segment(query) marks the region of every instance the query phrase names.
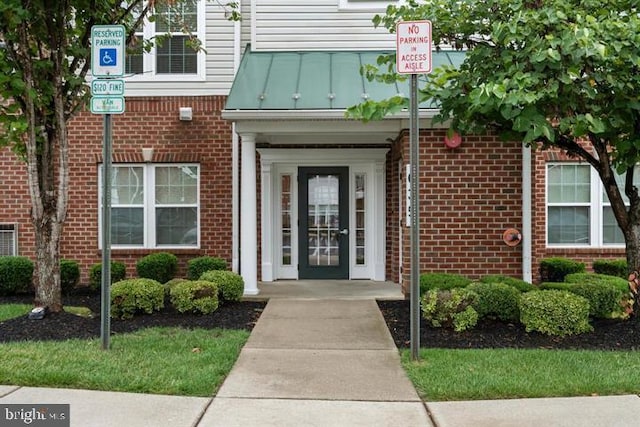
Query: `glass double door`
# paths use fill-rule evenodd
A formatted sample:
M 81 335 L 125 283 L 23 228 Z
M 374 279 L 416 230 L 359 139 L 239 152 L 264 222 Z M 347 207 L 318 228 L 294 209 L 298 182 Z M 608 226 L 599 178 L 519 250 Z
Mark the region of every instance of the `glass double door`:
M 348 183 L 349 171 L 348 167 L 301 167 L 298 169 L 299 233 L 299 279 L 349 279 L 349 232 L 348 211 L 349 207 L 348 198 L 349 192 Z

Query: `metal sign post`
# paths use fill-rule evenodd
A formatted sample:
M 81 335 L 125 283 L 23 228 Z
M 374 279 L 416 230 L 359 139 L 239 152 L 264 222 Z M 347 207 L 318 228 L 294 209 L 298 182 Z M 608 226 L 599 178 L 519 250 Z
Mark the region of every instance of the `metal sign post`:
M 124 80 L 112 79 L 123 75 L 125 67 L 125 27 L 121 25 L 94 25 L 91 30 L 91 70 L 93 77 L 103 77 L 107 79 L 96 79 L 92 81 L 91 89 L 92 95 L 90 106 L 92 114 L 103 114 L 103 165 L 102 210 L 102 249 L 101 304 L 101 336 L 102 348 L 107 351 L 110 347 L 110 340 L 111 326 L 110 319 L 111 253 L 111 182 L 112 122 L 111 114 L 123 114 L 125 109 L 124 92 Z
M 420 295 L 419 280 L 420 276 L 419 237 L 419 196 L 418 192 L 419 184 L 419 139 L 417 81 L 417 74 L 430 73 L 432 68 L 431 51 L 431 22 L 427 21 L 399 22 L 396 28 L 397 39 L 396 62 L 396 71 L 400 74 L 410 74 L 410 204 L 410 223 L 411 231 L 410 236 L 411 254 L 410 319 L 410 336 L 411 356 L 412 360 L 419 360 L 420 336 Z

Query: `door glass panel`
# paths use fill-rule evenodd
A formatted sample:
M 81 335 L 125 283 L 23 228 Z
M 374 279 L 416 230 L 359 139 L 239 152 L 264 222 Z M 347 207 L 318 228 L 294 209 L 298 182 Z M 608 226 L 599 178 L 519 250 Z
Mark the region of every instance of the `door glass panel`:
M 336 266 L 340 263 L 338 246 L 339 228 L 339 181 L 337 176 L 316 174 L 308 177 L 308 204 L 307 208 L 308 214 L 308 262 L 310 266 Z
M 356 235 L 356 265 L 365 265 L 365 187 L 365 174 L 356 174 L 355 179 L 355 207 L 356 225 L 355 229 Z
M 282 258 L 282 265 L 291 265 L 291 236 L 292 232 L 291 225 L 291 175 L 281 175 L 281 215 L 282 227 L 281 231 L 282 245 L 281 250 Z

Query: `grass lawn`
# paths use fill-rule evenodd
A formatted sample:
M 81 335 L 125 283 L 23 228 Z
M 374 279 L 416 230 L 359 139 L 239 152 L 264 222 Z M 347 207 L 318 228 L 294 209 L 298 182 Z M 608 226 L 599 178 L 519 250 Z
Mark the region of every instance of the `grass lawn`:
M 101 340 L 72 340 L 56 342 L 25 342 L 0 344 L 2 359 L 0 366 L 0 384 L 11 385 L 85 389 L 207 397 L 215 394 L 230 371 L 250 333 L 240 330 L 203 329 L 189 330 L 178 328 L 151 328 L 132 333 L 112 336 L 110 351 L 101 350 Z
M 16 317 L 18 317 L 28 313 L 34 306 L 30 304 L 0 304 L 0 322 Z
M 428 401 L 438 401 L 573 396 L 640 394 L 640 351 L 588 351 L 500 349 L 466 350 L 442 349 L 421 349 L 419 362 L 412 361 L 410 350 L 403 350 L 401 355 L 404 368 L 422 398 Z

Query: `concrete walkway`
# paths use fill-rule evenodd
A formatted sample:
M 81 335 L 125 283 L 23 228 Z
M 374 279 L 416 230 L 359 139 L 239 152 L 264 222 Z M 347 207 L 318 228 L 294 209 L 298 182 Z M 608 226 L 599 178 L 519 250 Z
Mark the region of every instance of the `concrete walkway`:
M 233 426 L 335 426 L 496 427 L 505 426 L 630 427 L 639 425 L 640 401 L 639 396 L 591 397 L 459 402 L 422 402 L 401 367 L 398 353 L 375 302 L 375 297 L 394 298 L 400 295 L 398 289 L 384 286 L 377 290 L 369 289 L 365 296 L 354 294 L 328 298 L 309 285 L 307 292 L 303 283 L 295 299 L 290 294 L 266 295 L 271 298 L 234 367 L 215 398 L 202 398 L 77 390 L 0 386 L 0 426 L 24 424 L 6 424 L 5 405 L 12 404 L 41 406 L 48 404 L 70 404 L 70 425 L 79 427 L 144 426 L 192 427 Z

